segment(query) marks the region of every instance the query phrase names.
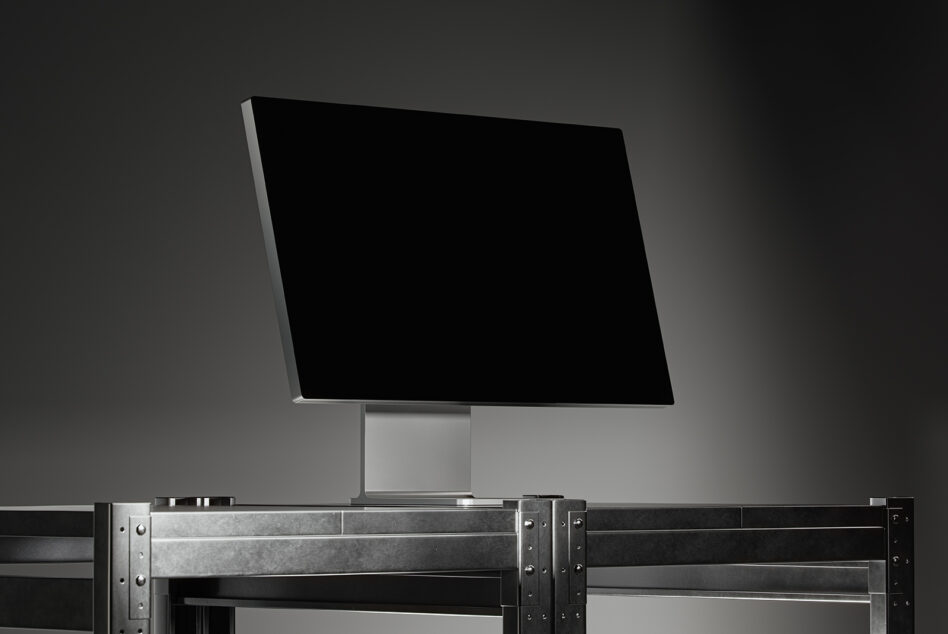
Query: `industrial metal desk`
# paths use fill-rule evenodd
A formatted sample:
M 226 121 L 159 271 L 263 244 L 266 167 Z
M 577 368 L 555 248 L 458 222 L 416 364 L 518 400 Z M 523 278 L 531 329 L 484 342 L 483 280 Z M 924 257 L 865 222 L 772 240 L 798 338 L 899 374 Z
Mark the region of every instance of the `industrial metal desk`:
M 98 634 L 232 634 L 235 607 L 291 607 L 317 609 L 375 610 L 500 616 L 504 634 L 576 634 L 585 632 L 587 593 L 855 602 L 869 605 L 871 634 L 911 634 L 914 630 L 913 499 L 905 498 L 874 499 L 866 506 L 673 506 L 599 505 L 553 496 L 529 496 L 486 507 L 418 507 L 181 505 L 165 503 L 103 503 L 90 507 L 0 508 L 0 563 L 93 562 L 93 578 L 0 577 L 0 626 L 94 631 Z

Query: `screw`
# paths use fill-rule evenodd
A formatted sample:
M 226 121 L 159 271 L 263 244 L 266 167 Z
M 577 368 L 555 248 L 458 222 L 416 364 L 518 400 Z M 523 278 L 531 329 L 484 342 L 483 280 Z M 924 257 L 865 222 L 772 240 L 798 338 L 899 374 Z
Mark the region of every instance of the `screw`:
M 524 573 L 529 576 L 529 575 L 533 575 L 535 571 L 535 567 L 532 565 L 527 565 L 524 569 Z
M 582 614 L 580 612 L 576 612 L 575 614 L 575 618 L 578 620 L 580 620 L 582 618 Z
M 567 569 L 564 567 L 560 569 L 561 574 L 565 574 L 567 573 Z
M 899 519 L 899 514 L 897 513 L 893 513 L 891 518 L 893 523 L 898 523 Z
M 910 606 L 911 604 L 912 603 L 908 600 L 905 601 L 905 606 Z
M 143 524 L 139 524 L 136 528 L 136 533 L 139 535 L 144 535 L 146 531 L 146 530 L 145 526 Z
M 138 575 L 135 580 L 137 586 L 144 586 L 146 582 L 146 579 L 144 575 Z
M 541 618 L 543 621 L 547 621 L 548 619 L 548 618 L 547 614 L 543 613 L 545 614 L 541 614 Z
M 911 522 L 910 521 L 909 515 L 904 517 L 904 522 L 907 523 Z
M 898 566 L 900 561 L 900 557 L 897 555 L 896 555 L 892 557 L 892 562 L 894 566 Z
M 577 563 L 574 567 L 574 571 L 576 574 L 580 574 L 583 572 L 584 568 L 583 564 Z
M 524 521 L 524 527 L 528 529 L 532 529 L 535 525 L 534 520 L 530 519 L 528 519 Z
M 530 621 L 532 621 L 533 617 L 532 614 L 528 614 L 527 616 L 527 620 Z
M 907 556 L 904 563 L 907 565 L 911 564 L 910 563 L 910 560 Z
M 573 522 L 573 526 L 577 528 L 581 528 L 582 527 L 584 523 L 582 519 L 583 518 L 576 518 Z
M 565 612 L 562 612 L 560 616 L 560 620 L 565 622 L 567 620 L 567 616 Z

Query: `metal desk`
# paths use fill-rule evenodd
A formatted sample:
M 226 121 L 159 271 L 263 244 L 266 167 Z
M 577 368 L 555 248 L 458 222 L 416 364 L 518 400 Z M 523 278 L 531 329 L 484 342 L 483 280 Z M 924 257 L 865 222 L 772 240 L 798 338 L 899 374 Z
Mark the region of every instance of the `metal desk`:
M 0 563 L 93 562 L 94 578 L 0 577 L 0 626 L 94 631 L 98 634 L 231 634 L 235 607 L 274 607 L 492 615 L 501 617 L 503 634 L 579 634 L 585 632 L 587 593 L 599 594 L 856 602 L 869 605 L 871 634 L 910 634 L 914 632 L 913 499 L 905 498 L 874 499 L 866 506 L 683 506 L 589 505 L 583 500 L 541 496 L 505 500 L 492 507 L 224 506 L 187 507 L 144 503 L 103 503 L 90 507 L 0 507 Z

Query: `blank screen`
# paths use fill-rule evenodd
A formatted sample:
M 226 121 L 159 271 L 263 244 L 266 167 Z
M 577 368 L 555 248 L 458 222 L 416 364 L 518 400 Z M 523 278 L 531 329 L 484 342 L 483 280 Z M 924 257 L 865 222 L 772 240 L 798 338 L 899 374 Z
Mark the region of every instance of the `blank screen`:
M 381 402 L 442 402 L 476 404 L 671 404 L 671 388 L 622 135 L 619 129 L 254 97 L 244 104 L 256 185 L 295 397 L 310 400 Z

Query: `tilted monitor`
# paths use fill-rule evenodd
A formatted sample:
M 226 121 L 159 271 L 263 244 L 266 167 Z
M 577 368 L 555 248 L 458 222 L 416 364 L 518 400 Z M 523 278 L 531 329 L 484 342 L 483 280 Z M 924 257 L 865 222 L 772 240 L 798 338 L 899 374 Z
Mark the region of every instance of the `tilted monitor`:
M 298 401 L 391 404 L 632 405 L 671 404 L 673 398 L 622 133 L 612 128 L 256 97 L 242 104 L 293 398 Z

